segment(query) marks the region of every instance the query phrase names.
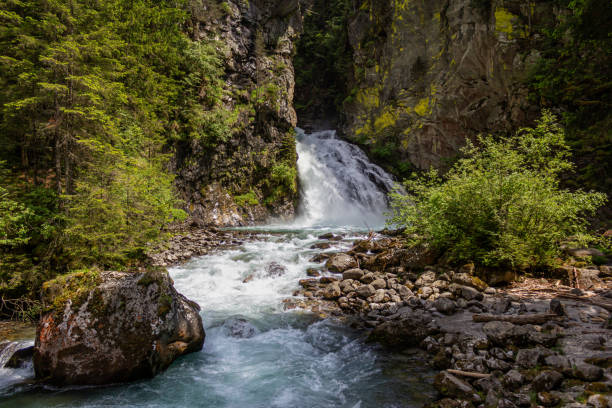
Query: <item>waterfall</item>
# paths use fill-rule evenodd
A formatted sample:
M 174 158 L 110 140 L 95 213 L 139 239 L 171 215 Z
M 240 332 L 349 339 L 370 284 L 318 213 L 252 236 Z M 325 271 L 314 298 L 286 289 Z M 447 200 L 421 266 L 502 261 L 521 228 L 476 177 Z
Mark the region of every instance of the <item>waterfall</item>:
M 335 131 L 330 130 L 307 134 L 303 130 L 297 129 L 298 170 L 299 174 L 301 199 L 298 216 L 294 225 L 303 226 L 353 226 L 369 228 L 380 228 L 384 223 L 384 213 L 387 209 L 388 203 L 387 195 L 394 185 L 393 178 L 381 168 L 370 162 L 365 153 L 358 147 L 338 138 Z

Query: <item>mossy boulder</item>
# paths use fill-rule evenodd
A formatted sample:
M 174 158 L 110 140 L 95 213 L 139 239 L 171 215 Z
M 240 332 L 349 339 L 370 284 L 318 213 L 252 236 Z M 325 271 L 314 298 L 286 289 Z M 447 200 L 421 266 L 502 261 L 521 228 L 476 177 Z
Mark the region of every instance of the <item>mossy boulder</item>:
M 56 385 L 97 385 L 130 381 L 153 376 L 167 368 L 176 358 L 184 354 L 201 350 L 205 336 L 198 305 L 177 292 L 169 275 L 163 270 L 154 270 L 144 273 L 102 272 L 82 272 L 57 279 L 44 285 L 46 312 L 38 324 L 34 355 L 34 365 L 37 378 Z

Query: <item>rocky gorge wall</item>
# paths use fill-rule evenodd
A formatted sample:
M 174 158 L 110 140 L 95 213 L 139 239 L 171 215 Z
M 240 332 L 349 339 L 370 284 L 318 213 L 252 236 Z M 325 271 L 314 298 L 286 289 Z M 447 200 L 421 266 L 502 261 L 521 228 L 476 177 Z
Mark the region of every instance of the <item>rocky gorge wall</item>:
M 472 138 L 481 133 L 506 133 L 529 123 L 540 114 L 537 104 L 529 101 L 525 80 L 530 69 L 539 60 L 541 37 L 537 31 L 555 24 L 563 10 L 556 7 L 553 1 L 497 0 L 392 0 L 374 1 L 353 1 L 354 12 L 348 19 L 348 37 L 353 53 L 353 84 L 344 105 L 345 120 L 344 133 L 347 138 L 366 147 L 378 162 L 387 163 L 387 168 L 400 175 L 407 175 L 411 170 L 443 166 L 446 158 L 454 157 L 467 138 Z
M 297 119 L 293 106 L 294 74 L 292 63 L 293 45 L 301 29 L 300 7 L 297 1 L 265 0 L 233 1 L 197 0 L 190 3 L 191 20 L 188 29 L 195 41 L 217 41 L 223 54 L 224 70 L 223 108 L 235 116 L 232 134 L 224 141 L 212 147 L 198 139 L 178 144 L 174 165 L 177 176 L 176 184 L 190 216 L 199 224 L 233 226 L 262 222 L 271 216 L 288 217 L 294 213 L 297 196 L 297 179 L 294 131 Z

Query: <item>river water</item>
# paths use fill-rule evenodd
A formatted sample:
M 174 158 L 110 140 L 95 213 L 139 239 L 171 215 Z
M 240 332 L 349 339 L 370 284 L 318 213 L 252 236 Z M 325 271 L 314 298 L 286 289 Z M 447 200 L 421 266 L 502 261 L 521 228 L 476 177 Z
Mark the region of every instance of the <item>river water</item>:
M 18 370 L 0 368 L 0 407 L 8 407 L 262 407 L 414 407 L 423 405 L 432 395 L 431 372 L 423 363 L 423 357 L 418 352 L 388 353 L 364 342 L 362 335 L 331 319 L 322 320 L 305 311 L 285 310 L 283 300 L 290 298 L 308 268 L 320 266 L 308 260 L 321 250 L 311 248 L 321 234 L 331 232 L 344 236 L 329 251 L 349 248 L 351 242 L 383 224 L 387 192 L 393 185 L 391 178 L 375 165 L 356 147 L 336 138 L 332 131 L 309 134 L 298 131 L 298 164 L 302 199 L 299 217 L 291 224 L 273 224 L 259 228 L 257 239 L 195 259 L 169 270 L 178 290 L 201 305 L 206 334 L 206 340 L 203 351 L 179 358 L 167 371 L 152 379 L 111 387 L 56 389 L 28 383 L 33 376 L 31 366 Z M 238 318 L 248 321 L 247 337 L 236 336 L 230 323 Z M 284 274 L 272 277 L 267 271 L 272 263 L 284 266 Z M 242 282 L 252 275 L 250 282 Z

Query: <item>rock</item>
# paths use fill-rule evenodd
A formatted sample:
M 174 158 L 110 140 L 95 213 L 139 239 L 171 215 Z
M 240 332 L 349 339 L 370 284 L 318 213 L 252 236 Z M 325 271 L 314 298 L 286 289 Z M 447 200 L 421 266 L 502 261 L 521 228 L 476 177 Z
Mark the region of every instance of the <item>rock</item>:
M 456 309 L 456 305 L 455 302 L 449 299 L 442 297 L 438 298 L 434 302 L 433 306 L 441 313 L 449 315 L 454 313 Z
M 553 355 L 547 356 L 544 360 L 545 364 L 558 370 L 565 372 L 571 369 L 570 361 L 567 357 L 559 355 Z
M 377 289 L 374 295 L 370 298 L 370 302 L 373 303 L 383 303 L 385 295 L 385 290 L 383 289 Z
M 306 289 L 308 289 L 317 288 L 318 286 L 319 281 L 318 280 L 313 278 L 308 278 L 310 279 L 303 279 L 299 280 L 299 285 Z
M 432 363 L 435 368 L 439 370 L 443 370 L 451 367 L 451 361 L 446 354 L 444 350 L 439 350 L 433 358 Z
M 478 290 L 468 286 L 462 286 L 461 289 L 461 296 L 467 300 L 469 301 L 472 300 L 481 300 L 483 299 L 483 295 Z
M 560 402 L 560 399 L 555 395 L 549 392 L 543 391 L 545 392 L 539 392 L 537 395 L 537 401 L 541 404 L 546 407 L 550 407 L 555 406 Z
M 466 273 L 457 273 L 452 277 L 452 282 L 463 286 L 467 286 L 472 287 L 480 291 L 484 291 L 488 286 L 487 284 L 477 277 L 470 275 Z
M 308 268 L 307 271 L 307 276 L 312 277 L 319 277 L 320 275 L 320 271 L 314 268 Z
M 336 273 L 342 273 L 347 270 L 355 268 L 358 266 L 357 261 L 351 256 L 343 253 L 339 253 L 331 256 L 326 263 L 326 266 L 329 271 Z
M 599 250 L 594 248 L 581 248 L 579 249 L 571 249 L 567 250 L 568 254 L 574 257 L 579 258 L 600 257 L 605 257 L 605 254 Z
M 594 394 L 588 397 L 587 404 L 596 408 L 608 408 L 612 406 L 610 403 L 611 401 L 607 398 L 600 394 Z
M 537 367 L 536 366 L 538 363 L 540 356 L 540 350 L 535 348 L 531 349 L 520 349 L 517 354 L 516 359 L 516 364 L 520 367 L 525 369 Z
M 444 396 L 460 399 L 466 399 L 472 401 L 480 401 L 480 398 L 470 384 L 445 371 L 442 371 L 435 376 L 434 381 L 434 386 L 438 391 L 438 392 Z
M 364 276 L 364 272 L 360 269 L 356 268 L 352 269 L 350 269 L 344 272 L 343 273 L 343 279 L 348 279 L 359 280 Z
M 492 308 L 493 313 L 498 314 L 502 314 L 506 312 L 510 309 L 511 305 L 511 301 L 507 298 L 503 298 L 494 302 L 491 308 Z
M 497 321 L 491 321 L 493 322 L 488 322 L 483 325 L 483 330 L 487 337 L 493 344 L 504 345 L 509 337 L 512 335 L 512 331 L 514 327 L 513 323 Z
M 34 346 L 27 347 L 16 350 L 3 367 L 10 368 L 21 368 L 26 366 L 32 361 L 34 350 Z
M 415 286 L 417 287 L 421 287 L 427 285 L 431 285 L 436 280 L 436 276 L 435 272 L 431 271 L 426 271 L 426 272 L 419 276 L 417 280 L 415 282 Z
M 385 289 L 387 286 L 386 281 L 383 279 L 376 279 L 370 283 L 376 289 Z
M 584 381 L 589 381 L 591 382 L 600 380 L 603 376 L 603 369 L 594 365 L 589 364 L 584 362 L 579 362 L 574 365 L 573 369 L 573 373 L 574 377 Z
M 178 293 L 166 271 L 155 269 L 142 274 L 113 272 L 98 272 L 80 273 L 61 277 L 44 285 L 45 304 L 52 304 L 47 295 L 51 293 L 55 294 L 55 305 L 51 311 L 42 316 L 38 326 L 33 359 L 36 377 L 57 385 L 96 385 L 123 382 L 154 376 L 169 366 L 178 356 L 201 350 L 205 336 L 198 305 Z
M 515 369 L 511 369 L 502 378 L 502 382 L 504 386 L 510 389 L 516 389 L 520 387 L 525 381 L 524 377 L 520 372 Z
M 532 383 L 532 387 L 537 391 L 550 391 L 556 389 L 560 385 L 563 380 L 563 375 L 556 371 L 550 370 L 545 370 L 538 374 L 534 379 Z
M 418 292 L 417 292 L 422 299 L 426 299 L 430 297 L 434 292 L 434 290 L 430 287 L 426 286 L 419 288 Z
M 333 282 L 338 282 L 338 278 L 328 276 L 324 276 L 319 279 L 319 282 L 322 284 L 329 284 Z
M 363 285 L 357 288 L 355 292 L 362 298 L 366 299 L 375 294 L 376 290 L 373 286 L 368 284 L 369 285 Z
M 334 238 L 334 234 L 332 233 L 326 233 L 319 236 L 318 235 L 318 239 L 323 240 L 328 240 Z
M 437 280 L 432 283 L 431 287 L 439 289 L 441 292 L 446 290 L 449 286 L 449 284 L 447 281 L 443 280 Z
M 489 377 L 476 380 L 474 383 L 475 388 L 481 391 L 485 392 L 489 391 L 500 392 L 503 390 L 503 385 L 497 377 L 493 376 L 489 376 Z
M 254 275 L 252 274 L 248 275 L 245 279 L 243 279 L 242 283 L 248 283 L 254 279 Z
M 491 287 L 487 287 L 484 291 L 485 294 L 490 295 L 494 295 L 496 293 L 496 289 Z
M 237 338 L 250 338 L 256 335 L 258 331 L 255 326 L 251 324 L 248 320 L 242 317 L 237 316 L 235 317 L 231 317 L 225 320 L 222 327 L 226 335 Z
M 323 297 L 326 299 L 331 300 L 336 299 L 343 295 L 338 282 L 331 282 L 324 288 L 323 293 Z
M 599 277 L 599 270 L 583 269 L 576 269 L 575 272 L 576 286 L 584 290 L 590 290 L 602 285 L 602 281 Z
M 369 335 L 367 340 L 371 342 L 377 342 L 387 347 L 399 349 L 418 346 L 426 337 L 436 334 L 439 330 L 432 323 L 432 317 L 428 314 L 411 313 L 409 314 L 404 314 L 397 320 L 386 321 L 375 328 Z
M 331 248 L 331 244 L 328 242 L 319 242 L 321 243 L 316 243 L 312 245 L 311 245 L 310 249 L 319 249 L 323 250 Z

